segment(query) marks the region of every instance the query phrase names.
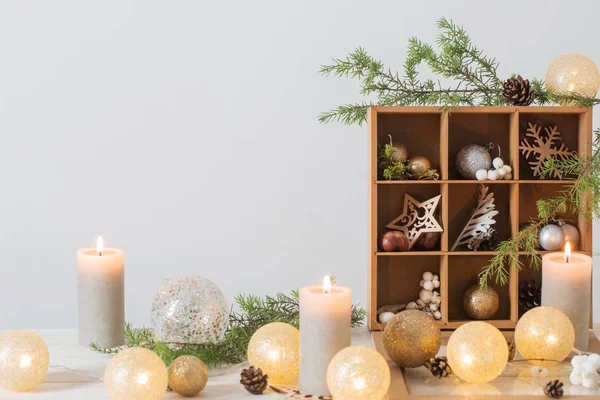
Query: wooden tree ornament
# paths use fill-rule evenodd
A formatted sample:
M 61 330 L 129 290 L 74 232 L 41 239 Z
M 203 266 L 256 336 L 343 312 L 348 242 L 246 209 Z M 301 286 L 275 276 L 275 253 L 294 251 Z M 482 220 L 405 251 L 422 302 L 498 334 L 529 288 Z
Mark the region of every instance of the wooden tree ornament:
M 489 187 L 482 185 L 479 188 L 478 202 L 477 206 L 474 210 L 469 220 L 453 245 L 451 249 L 453 252 L 458 246 L 468 244 L 472 239 L 490 232 L 492 225 L 496 223 L 493 217 L 499 213 L 495 210 L 494 195 L 491 191 L 488 195 Z
M 408 194 L 405 193 L 403 213 L 391 222 L 385 227 L 402 231 L 407 238 L 409 243 L 409 251 L 417 241 L 421 234 L 427 232 L 443 232 L 443 228 L 435 218 L 434 214 L 437 208 L 441 195 L 436 196 L 424 202 L 419 202 Z
M 569 150 L 563 142 L 557 126 L 544 128 L 546 135 L 542 138 L 541 129 L 537 124 L 528 123 L 528 128 L 525 137 L 521 142 L 519 148 L 527 159 L 533 158 L 533 161 L 528 162 L 533 172 L 533 177 L 537 176 L 541 173 L 544 161 L 550 157 L 564 160 L 575 154 Z M 550 174 L 557 178 L 562 179 L 562 173 L 555 170 Z M 527 139 L 528 136 L 534 139 L 531 144 Z

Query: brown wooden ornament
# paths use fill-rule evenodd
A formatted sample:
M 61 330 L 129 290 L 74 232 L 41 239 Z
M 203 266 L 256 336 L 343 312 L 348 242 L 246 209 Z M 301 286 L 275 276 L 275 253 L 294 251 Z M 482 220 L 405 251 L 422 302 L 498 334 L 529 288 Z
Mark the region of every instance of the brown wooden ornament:
M 400 230 L 407 237 L 409 245 L 408 250 L 412 248 L 419 238 L 421 234 L 428 232 L 443 232 L 443 228 L 435 218 L 434 214 L 436 211 L 441 195 L 436 196 L 424 202 L 419 202 L 408 194 L 405 194 L 404 201 L 404 206 L 403 213 L 393 221 L 386 225 L 387 228 Z
M 533 172 L 534 177 L 540 175 L 545 160 L 551 157 L 561 160 L 566 160 L 575 153 L 569 150 L 563 142 L 557 126 L 551 128 L 547 127 L 544 128 L 546 135 L 542 136 L 540 127 L 536 124 L 528 123 L 528 128 L 525 135 L 520 144 L 519 149 L 528 160 L 532 158 L 534 160 L 528 162 Z M 562 174 L 558 171 L 552 171 L 549 176 L 562 179 Z M 533 142 L 528 142 L 527 137 L 533 138 Z

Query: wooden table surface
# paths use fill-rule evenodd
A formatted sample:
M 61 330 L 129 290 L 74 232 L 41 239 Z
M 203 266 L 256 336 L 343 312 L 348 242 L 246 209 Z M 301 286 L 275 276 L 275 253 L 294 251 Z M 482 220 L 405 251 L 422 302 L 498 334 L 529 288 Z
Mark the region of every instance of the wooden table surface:
M 112 356 L 97 354 L 87 348 L 77 345 L 77 330 L 33 330 L 47 343 L 50 353 L 50 368 L 47 376 L 42 384 L 35 391 L 24 393 L 15 393 L 0 388 L 0 400 L 15 400 L 38 399 L 51 400 L 91 400 L 108 398 L 104 387 L 103 378 L 104 369 Z M 208 385 L 197 398 L 221 400 L 257 399 L 257 397 L 246 392 L 239 383 L 239 374 L 244 365 L 238 365 L 227 369 L 211 370 Z M 352 334 L 352 341 L 353 345 L 373 346 L 370 332 L 365 328 L 354 328 Z M 427 380 L 418 378 L 419 369 L 414 369 L 417 377 L 412 384 L 421 387 L 431 395 L 435 385 L 428 385 Z M 269 389 L 262 398 L 285 399 L 285 395 L 276 394 Z M 173 393 L 166 393 L 164 399 L 184 398 Z M 599 398 L 600 391 L 588 393 L 593 397 Z M 596 326 L 595 333 L 600 336 L 600 326 Z M 445 348 L 441 348 L 441 353 L 445 353 Z M 532 390 L 539 390 L 532 385 Z M 468 391 L 463 394 L 468 398 Z

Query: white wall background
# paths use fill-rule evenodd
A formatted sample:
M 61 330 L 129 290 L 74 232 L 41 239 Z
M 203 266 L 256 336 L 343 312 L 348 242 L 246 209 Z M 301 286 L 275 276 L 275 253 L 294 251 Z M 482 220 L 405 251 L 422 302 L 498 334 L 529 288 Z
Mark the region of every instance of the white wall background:
M 501 62 L 500 76 L 517 72 L 526 77 L 543 77 L 550 62 L 561 54 L 579 51 L 600 64 L 600 52 L 594 32 L 600 7 L 596 1 L 526 1 L 481 2 L 467 1 L 389 2 L 329 1 L 245 1 L 231 2 L 199 1 L 85 1 L 0 1 L 0 329 L 76 327 L 76 248 L 91 245 L 96 235 L 103 234 L 106 244 L 126 248 L 126 318 L 137 325 L 148 325 L 151 301 L 163 278 L 200 273 L 217 283 L 231 300 L 237 292 L 269 294 L 318 281 L 328 271 L 353 288 L 355 301 L 365 304 L 367 288 L 367 239 L 366 128 L 318 124 L 316 115 L 343 102 L 359 101 L 356 82 L 319 77 L 318 68 L 332 57 L 342 57 L 360 45 L 392 67 L 402 66 L 408 37 L 415 36 L 432 43 L 436 35 L 435 20 L 443 15 L 465 26 L 477 43 Z M 600 301 L 596 301 L 596 321 L 600 320 Z

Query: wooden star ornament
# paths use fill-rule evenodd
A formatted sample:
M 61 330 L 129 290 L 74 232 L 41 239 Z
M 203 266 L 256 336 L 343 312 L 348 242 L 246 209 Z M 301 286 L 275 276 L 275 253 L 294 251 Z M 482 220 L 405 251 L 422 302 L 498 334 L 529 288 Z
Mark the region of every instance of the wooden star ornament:
M 409 250 L 413 247 L 422 233 L 431 232 L 443 232 L 443 229 L 437 220 L 435 219 L 434 214 L 438 206 L 441 194 L 423 202 L 419 202 L 407 193 L 404 197 L 404 204 L 403 213 L 391 222 L 385 227 L 402 231 L 407 238 L 409 243 Z

